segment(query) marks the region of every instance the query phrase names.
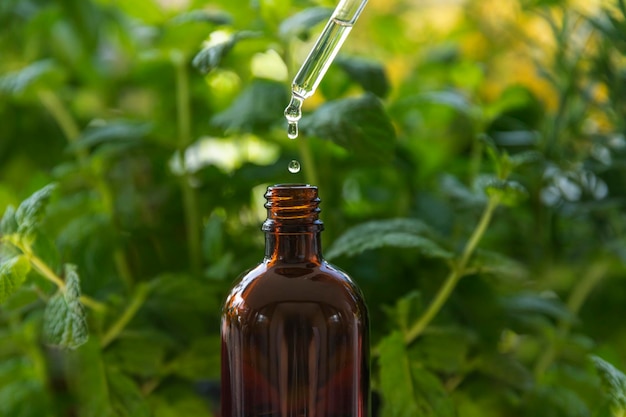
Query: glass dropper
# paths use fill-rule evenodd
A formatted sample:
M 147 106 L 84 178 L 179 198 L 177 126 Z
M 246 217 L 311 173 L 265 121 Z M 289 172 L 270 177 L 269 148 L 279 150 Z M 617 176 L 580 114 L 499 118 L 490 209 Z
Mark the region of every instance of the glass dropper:
M 288 123 L 288 137 L 292 139 L 296 138 L 298 134 L 298 121 L 301 117 L 301 108 L 304 100 L 313 95 L 318 86 L 351 30 L 366 4 L 368 0 L 340 0 L 321 34 L 292 82 L 292 95 L 291 100 L 284 113 Z

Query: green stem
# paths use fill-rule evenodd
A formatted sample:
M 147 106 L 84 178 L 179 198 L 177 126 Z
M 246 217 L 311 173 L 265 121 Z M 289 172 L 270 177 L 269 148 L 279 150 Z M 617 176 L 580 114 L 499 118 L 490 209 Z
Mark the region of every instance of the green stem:
M 174 63 L 176 71 L 176 97 L 177 103 L 178 141 L 178 149 L 180 154 L 182 167 L 184 173 L 181 178 L 181 188 L 182 190 L 190 265 L 193 272 L 198 273 L 201 269 L 201 245 L 200 247 L 201 233 L 200 217 L 198 209 L 198 199 L 196 191 L 191 185 L 188 176 L 185 158 L 185 152 L 187 148 L 191 143 L 191 117 L 189 83 L 189 79 L 184 56 L 180 51 L 172 55 L 172 60 Z
M 578 314 L 588 296 L 597 285 L 605 276 L 609 266 L 608 262 L 602 261 L 592 265 L 587 273 L 577 284 L 571 292 L 566 304 L 569 312 L 574 316 Z M 566 337 L 570 330 L 570 322 L 566 320 L 561 320 L 558 324 L 557 332 L 554 339 L 550 340 L 549 344 L 537 361 L 534 368 L 535 377 L 538 379 L 542 376 L 554 361 L 559 353 L 555 342 L 557 338 L 560 339 Z
M 303 140 L 302 138 L 297 139 L 300 154 L 302 159 L 306 182 L 310 184 L 319 186 L 319 179 L 315 165 L 313 156 L 308 141 Z
M 459 281 L 465 274 L 465 270 L 469 261 L 477 246 L 486 231 L 495 210 L 499 204 L 499 197 L 491 197 L 485 209 L 477 226 L 466 244 L 460 260 L 450 273 L 434 299 L 423 314 L 405 334 L 405 342 L 409 344 L 422 334 L 425 329 L 439 312 L 453 291 Z
M 65 283 L 46 263 L 31 252 L 24 251 L 27 255 L 32 267 L 42 276 L 56 285 L 61 291 L 65 291 L 66 286 Z M 82 294 L 79 299 L 82 304 L 96 311 L 102 311 L 106 310 L 106 306 L 104 304 Z
M 47 110 L 53 117 L 70 143 L 74 143 L 77 142 L 80 135 L 80 129 L 70 113 L 62 102 L 55 93 L 49 90 L 40 90 L 38 94 L 39 99 Z
M 128 324 L 136 314 L 140 307 L 142 306 L 146 299 L 149 291 L 149 286 L 145 284 L 138 285 L 135 293 L 130 303 L 124 312 L 105 334 L 101 341 L 101 347 L 104 348 L 114 341 Z
M 479 174 L 482 163 L 482 157 L 484 150 L 484 145 L 482 141 L 476 136 L 472 145 L 471 152 L 469 170 L 469 183 L 472 184 Z

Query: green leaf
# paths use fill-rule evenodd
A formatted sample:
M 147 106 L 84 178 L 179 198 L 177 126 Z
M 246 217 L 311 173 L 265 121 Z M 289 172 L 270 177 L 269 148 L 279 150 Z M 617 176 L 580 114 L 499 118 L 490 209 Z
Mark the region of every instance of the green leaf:
M 115 415 L 111 407 L 111 403 L 109 387 L 106 375 L 100 344 L 97 338 L 91 338 L 81 348 L 68 354 L 68 382 L 71 388 L 72 393 L 76 396 L 76 400 L 78 411 L 78 415 L 82 417 L 120 417 Z
M 470 103 L 465 95 L 458 91 L 452 90 L 446 90 L 444 91 L 434 91 L 421 93 L 415 96 L 406 99 L 401 102 L 403 106 L 409 105 L 432 104 L 444 106 L 453 109 L 457 112 L 473 118 L 478 116 L 479 109 Z
M 396 132 L 380 100 L 373 93 L 366 93 L 358 98 L 349 98 L 331 101 L 327 102 L 319 107 L 313 114 L 304 117 L 299 125 L 303 134 L 329 140 L 360 156 L 378 161 L 387 161 L 393 156 L 395 148 Z
M 114 142 L 121 143 L 131 142 L 136 143 L 145 136 L 152 130 L 152 126 L 148 123 L 141 123 L 119 120 L 99 126 L 93 126 L 86 129 L 81 135 L 78 141 L 74 142 L 69 148 L 71 150 L 89 149 L 102 144 Z
M 489 176 L 483 176 L 478 179 L 488 196 L 497 196 L 502 204 L 509 206 L 513 206 L 517 205 L 528 197 L 528 192 L 525 187 L 516 181 L 504 180 Z
M 370 59 L 355 57 L 338 56 L 335 60 L 335 64 L 344 70 L 352 80 L 361 85 L 364 90 L 372 93 L 379 97 L 383 98 L 387 96 L 390 86 L 386 73 L 385 68 L 381 63 Z
M 21 255 L 12 258 L 5 261 L 0 264 L 0 303 L 2 303 L 18 289 L 25 280 L 27 275 L 30 270 L 30 264 L 26 256 Z
M 288 99 L 288 93 L 284 84 L 278 82 L 262 79 L 255 79 L 251 83 L 235 100 L 229 108 L 211 118 L 211 123 L 216 126 L 228 131 L 244 132 L 265 130 L 278 121 L 284 119 L 283 113 Z
M 437 376 L 423 368 L 418 363 L 411 363 L 411 372 L 414 383 L 415 393 L 420 410 L 420 412 L 416 415 L 428 417 L 456 417 L 455 407 L 448 393 Z
M 312 7 L 304 10 L 284 20 L 279 27 L 279 36 L 284 40 L 289 40 L 295 37 L 305 40 L 310 36 L 310 30 L 319 23 L 326 20 L 331 16 L 333 9 L 322 7 Z
M 108 369 L 107 374 L 112 408 L 118 417 L 148 417 L 152 415 L 150 411 L 149 406 L 136 383 L 130 378 L 124 374 L 114 369 Z
M 482 207 L 487 201 L 486 197 L 483 191 L 481 190 L 470 189 L 457 178 L 451 175 L 446 174 L 441 177 L 439 187 L 442 193 L 463 207 Z
M 164 274 L 151 281 L 152 288 L 151 295 L 146 301 L 142 310 L 147 315 L 149 320 L 159 323 L 159 327 L 174 337 L 178 337 L 184 340 L 201 336 L 205 334 L 207 327 L 207 317 L 217 317 L 222 301 L 222 297 L 208 281 L 194 276 L 179 274 Z
M 465 330 L 458 328 L 435 328 L 420 337 L 419 341 L 415 343 L 409 351 L 409 357 L 419 363 L 421 363 L 430 370 L 451 374 L 461 371 L 466 362 L 472 340 L 471 335 Z
M 206 43 L 203 49 L 198 52 L 192 61 L 192 65 L 202 73 L 206 74 L 219 66 L 222 60 L 240 40 L 252 38 L 260 36 L 257 32 L 245 31 L 238 32 L 231 34 L 227 34 L 224 31 L 212 32 L 210 39 Z
M 521 390 L 527 390 L 531 388 L 533 384 L 533 375 L 524 365 L 511 355 L 496 354 L 492 354 L 482 357 L 477 368 L 482 373 Z
M 167 388 L 159 390 L 158 395 L 151 395 L 149 399 L 151 406 L 154 411 L 154 417 L 178 417 L 182 416 L 205 417 L 213 417 L 206 400 L 200 396 L 194 394 L 188 390 L 167 387 Z
M 407 295 L 399 299 L 393 308 L 385 306 L 384 309 L 386 314 L 391 321 L 395 321 L 400 329 L 405 333 L 407 332 L 411 324 L 418 319 L 423 310 L 423 301 L 421 295 L 418 291 L 412 291 Z
M 509 157 L 510 161 L 514 168 L 520 167 L 520 166 L 534 163 L 539 161 L 543 159 L 543 155 L 536 151 L 525 151 L 516 154 Z
M 526 410 L 528 416 L 557 417 L 589 417 L 590 413 L 588 407 L 579 394 L 566 387 L 551 384 L 549 385 L 537 385 L 530 393 L 525 396 Z M 615 415 L 614 417 L 623 417 Z
M 414 417 L 420 415 L 418 406 L 415 397 L 414 386 L 411 373 L 411 369 L 404 346 L 404 340 L 402 336 L 399 332 L 394 332 L 382 340 L 379 346 L 380 382 L 380 388 L 384 406 L 384 415 L 388 417 Z
M 335 241 L 327 253 L 329 259 L 344 255 L 353 256 L 368 250 L 389 246 L 391 247 L 414 248 L 426 257 L 449 259 L 453 257 L 452 253 L 442 248 L 427 235 L 433 236 L 432 230 L 422 222 L 416 219 L 390 219 L 392 220 L 372 221 L 356 226 L 346 232 Z
M 200 380 L 205 380 L 218 379 L 220 374 L 220 355 L 221 339 L 219 335 L 215 335 L 195 340 L 189 349 L 184 353 L 175 361 L 174 370 L 175 374 L 193 381 Z
M 233 18 L 230 14 L 221 10 L 193 10 L 180 14 L 172 19 L 172 23 L 178 24 L 193 23 L 197 22 L 208 23 L 216 25 L 226 25 L 232 23 Z
M 75 265 L 65 264 L 65 289 L 57 292 L 49 301 L 45 311 L 44 320 L 44 334 L 48 342 L 53 345 L 65 348 L 74 349 L 85 343 L 88 339 L 88 329 L 84 309 L 80 301 L 80 288 L 79 277 Z
M 54 88 L 62 83 L 63 76 L 59 68 L 50 60 L 41 60 L 19 70 L 0 77 L 0 91 L 11 95 L 22 96 L 35 93 L 37 89 L 48 88 Z
M 21 358 L 3 359 L 0 363 L 0 416 L 23 417 L 40 417 L 49 414 L 50 403 L 47 392 L 45 381 L 42 381 L 30 358 Z
M 533 294 L 524 294 L 522 293 L 517 295 L 503 298 L 503 302 L 508 311 L 523 315 L 534 314 L 541 314 L 556 320 L 569 322 L 573 319 L 572 315 L 567 308 L 556 300 Z
M 18 226 L 17 222 L 15 218 L 15 209 L 12 205 L 8 205 L 6 209 L 0 222 L 0 235 L 8 235 L 17 232 Z
M 605 393 L 610 398 L 611 404 L 611 411 L 613 412 L 613 416 L 620 417 L 626 415 L 626 375 L 608 362 L 597 356 L 591 356 L 591 360 L 602 381 Z
M 380 356 L 379 360 L 380 366 L 380 387 L 383 400 L 383 415 L 390 417 L 451 417 L 456 415 L 453 404 L 448 394 L 437 377 L 414 362 L 409 362 L 402 335 L 398 332 L 394 332 L 382 340 L 379 346 Z
M 145 378 L 158 376 L 163 366 L 167 347 L 172 341 L 152 332 L 129 332 L 129 334 L 119 338 L 106 350 L 105 359 L 107 364 L 114 364 L 119 369 L 127 373 Z
M 470 269 L 476 269 L 478 273 L 491 275 L 500 278 L 519 280 L 526 278 L 528 275 L 528 271 L 524 264 L 502 254 L 481 249 L 477 249 L 470 264 Z
M 56 184 L 52 183 L 37 191 L 21 203 L 15 213 L 15 219 L 18 226 L 17 232 L 21 235 L 25 236 L 29 236 L 33 234 L 39 225 L 53 192 L 56 188 Z

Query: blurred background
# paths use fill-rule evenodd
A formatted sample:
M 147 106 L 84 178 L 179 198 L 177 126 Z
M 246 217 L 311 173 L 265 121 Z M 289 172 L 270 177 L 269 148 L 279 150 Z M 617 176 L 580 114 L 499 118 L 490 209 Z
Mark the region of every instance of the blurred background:
M 290 82 L 336 4 L 325 0 L 1 0 L 0 11 L 0 233 L 0 417 L 95 416 L 218 417 L 220 304 L 236 278 L 263 258 L 264 191 L 269 184 L 304 181 L 319 186 L 327 258 L 354 277 L 367 299 L 372 323 L 374 417 L 623 416 L 626 412 L 626 274 L 626 6 L 624 1 L 496 0 L 371 0 L 314 97 L 306 101 L 299 139 L 288 140 L 283 111 L 288 102 Z M 303 163 L 298 175 L 286 170 L 292 158 Z

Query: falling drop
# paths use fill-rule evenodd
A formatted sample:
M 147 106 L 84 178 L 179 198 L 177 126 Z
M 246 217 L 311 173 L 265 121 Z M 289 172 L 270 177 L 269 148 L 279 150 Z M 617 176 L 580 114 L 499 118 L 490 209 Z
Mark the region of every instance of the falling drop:
M 288 125 L 288 131 L 287 136 L 288 134 L 289 139 L 296 139 L 298 135 L 298 126 L 297 122 L 289 122 Z
M 299 172 L 301 168 L 300 162 L 296 160 L 292 160 L 288 165 L 288 171 L 294 174 Z

